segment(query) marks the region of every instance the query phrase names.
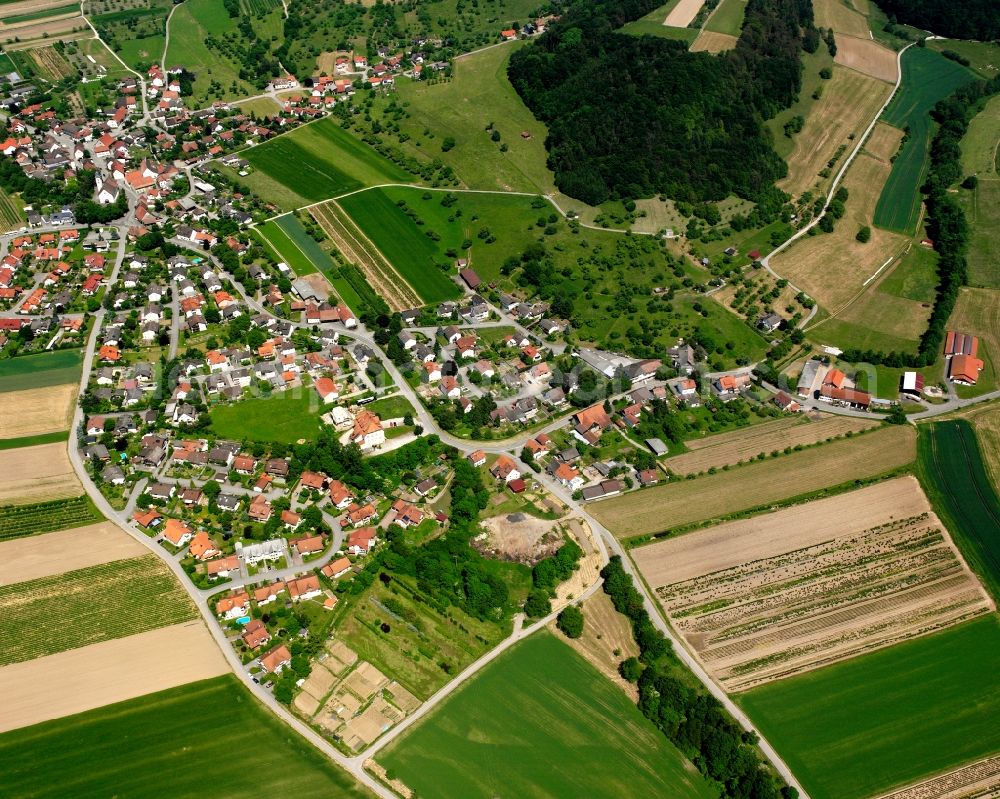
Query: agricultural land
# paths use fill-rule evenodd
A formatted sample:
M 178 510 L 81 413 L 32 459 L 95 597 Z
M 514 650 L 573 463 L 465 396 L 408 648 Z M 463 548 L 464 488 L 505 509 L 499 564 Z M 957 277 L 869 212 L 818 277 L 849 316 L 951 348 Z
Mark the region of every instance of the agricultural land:
M 991 614 L 958 626 L 785 680 L 774 682 L 736 696 L 737 703 L 746 711 L 788 763 L 811 796 L 820 799 L 863 799 L 954 769 L 1000 751 L 1000 729 L 992 721 L 1000 706 L 997 676 L 1000 672 L 1000 618 Z
M 956 541 L 993 596 L 1000 597 L 1000 543 L 995 532 L 1000 528 L 1000 500 L 988 477 L 987 465 L 995 473 L 998 463 L 990 456 L 985 463 L 972 426 L 966 419 L 921 425 L 918 446 L 918 464 L 920 477 L 929 495 L 944 519 L 948 522 Z M 987 449 L 988 456 L 996 453 Z
M 320 429 L 320 405 L 314 391 L 302 389 L 294 392 L 288 392 L 269 397 L 259 397 L 213 408 L 210 415 L 213 429 L 220 437 L 266 442 L 294 443 L 303 439 L 312 440 Z
M 263 791 L 290 792 L 304 799 L 327 799 L 332 795 L 353 799 L 370 796 L 306 742 L 294 735 L 230 676 L 221 676 L 0 735 L 0 755 L 8 765 L 6 789 L 19 796 L 62 797 L 68 785 L 75 796 L 101 796 L 112 783 L 118 791 L 135 797 L 192 796 L 210 790 L 214 795 L 235 797 Z M 232 756 L 233 745 L 244 751 L 257 747 L 268 753 L 269 765 L 265 770 L 249 769 L 242 758 Z M 163 768 L 163 763 L 179 763 L 178 757 L 184 757 L 184 767 Z M 206 723 L 192 727 L 195 717 Z M 104 769 L 91 768 L 96 763 L 104 763 Z
M 663 532 L 669 529 L 770 505 L 839 485 L 876 476 L 907 465 L 915 458 L 916 435 L 912 428 L 893 427 L 753 463 L 691 480 L 671 481 L 630 496 L 612 498 L 594 505 L 589 511 L 617 537 L 624 538 Z
M 667 795 L 675 797 L 709 797 L 713 793 L 695 769 L 639 712 L 623 693 L 613 686 L 592 666 L 548 632 L 539 632 L 498 658 L 412 730 L 378 756 L 378 762 L 409 787 L 424 797 L 489 797 L 501 792 L 527 797 L 616 797 L 626 795 Z
M 242 152 L 253 168 L 252 173 L 237 178 L 260 195 L 286 211 L 369 186 L 385 183 L 406 183 L 412 181 L 412 176 L 339 127 L 332 119 L 325 118 Z
M 644 577 L 655 592 L 676 629 L 685 637 L 707 668 L 728 691 L 739 691 L 935 631 L 993 610 L 992 603 L 957 552 L 913 477 L 906 477 L 766 515 L 727 523 L 641 548 L 633 554 Z
M 21 505 L 80 496 L 83 490 L 69 460 L 65 443 L 61 442 L 20 448 L 0 450 L 0 505 Z

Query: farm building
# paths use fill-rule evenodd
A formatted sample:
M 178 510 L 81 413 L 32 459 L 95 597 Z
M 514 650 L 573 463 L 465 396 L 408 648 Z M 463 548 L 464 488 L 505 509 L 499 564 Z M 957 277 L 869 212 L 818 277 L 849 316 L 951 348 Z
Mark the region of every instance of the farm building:
M 459 275 L 464 282 L 465 282 L 469 289 L 475 291 L 482 283 L 481 279 L 475 271 L 470 268 L 460 270 Z
M 959 333 L 952 331 L 947 331 L 944 350 L 944 354 L 948 359 L 955 355 L 967 355 L 976 358 L 978 349 L 978 338 L 969 334 Z
M 973 385 L 977 384 L 979 372 L 983 369 L 984 365 L 983 361 L 971 355 L 961 354 L 955 354 L 951 359 L 949 363 L 949 376 L 952 381 L 958 383 L 965 385 Z
M 848 406 L 860 409 L 867 410 L 872 402 L 870 393 L 850 388 L 840 388 L 824 383 L 821 389 L 819 399 L 826 402 L 839 405 Z
M 804 365 L 796 387 L 797 394 L 801 397 L 806 398 L 812 397 L 820 370 L 823 365 L 820 361 L 813 359 L 809 359 Z
M 903 373 L 901 381 L 901 393 L 919 397 L 924 389 L 924 379 L 922 375 L 913 371 L 908 371 Z

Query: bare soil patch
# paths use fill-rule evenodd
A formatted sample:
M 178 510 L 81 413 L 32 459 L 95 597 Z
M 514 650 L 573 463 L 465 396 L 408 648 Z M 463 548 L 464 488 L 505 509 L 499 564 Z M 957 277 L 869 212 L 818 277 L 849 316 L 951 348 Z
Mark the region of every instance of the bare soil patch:
M 863 152 L 858 155 L 845 176 L 843 184 L 849 191 L 845 214 L 837 223 L 833 233 L 802 238 L 777 256 L 772 265 L 776 272 L 799 286 L 834 314 L 864 289 L 864 284 L 886 261 L 902 252 L 908 241 L 907 237 L 872 227 L 871 240 L 864 245 L 855 238 L 860 227 L 871 226 L 875 207 L 890 170 L 889 164 Z
M 70 427 L 78 387 L 75 383 L 0 393 L 0 438 L 15 438 L 65 430 Z
M 978 797 L 997 796 L 1000 792 L 1000 756 L 993 756 L 967 765 L 960 768 L 882 796 L 881 799 L 967 799 L 967 797 Z
M 97 524 L 9 541 L 0 544 L 0 586 L 23 582 L 55 574 L 60 574 L 89 566 L 143 555 L 147 550 L 112 522 L 102 522 Z
M 834 60 L 838 64 L 885 82 L 894 84 L 898 76 L 897 63 L 897 56 L 895 52 L 875 41 L 871 40 L 866 31 L 862 36 L 840 35 L 836 36 L 837 50 Z
M 514 561 L 531 565 L 552 554 L 558 549 L 563 540 L 562 526 L 557 521 L 541 519 L 522 513 L 516 513 L 488 518 L 481 522 L 486 533 L 485 537 L 476 539 L 475 544 L 476 548 L 491 557 Z
M 0 704 L 5 710 L 0 716 L 0 732 L 74 714 L 228 672 L 228 664 L 202 622 L 197 620 L 92 645 L 0 668 Z
M 671 620 L 708 669 L 728 691 L 738 691 L 935 631 L 993 610 L 992 602 L 962 559 L 914 478 L 907 477 L 760 517 L 729 523 L 638 550 L 636 561 Z
M 687 443 L 690 452 L 666 460 L 663 464 L 676 473 L 684 475 L 704 471 L 711 467 L 720 468 L 725 465 L 734 465 L 763 453 L 766 454 L 789 447 L 815 444 L 828 439 L 871 428 L 879 424 L 879 420 L 827 415 L 813 422 L 806 416 L 788 417 Z
M 0 451 L 0 504 L 24 504 L 81 495 L 83 491 L 69 461 L 66 444 L 62 442 Z
M 834 67 L 832 79 L 825 83 L 822 97 L 814 104 L 807 117 L 802 131 L 796 135 L 793 149 L 788 158 L 789 174 L 778 186 L 796 198 L 820 180 L 819 174 L 836 154 L 837 149 L 842 146 L 850 148 L 853 143 L 851 137 L 861 135 L 887 97 L 892 88 L 869 76 L 849 69 Z
M 738 41 L 737 37 L 721 33 L 703 30 L 690 46 L 689 50 L 693 52 L 703 51 L 715 54 L 734 49 Z
M 916 454 L 916 433 L 910 426 L 896 426 L 733 469 L 690 480 L 681 479 L 625 496 L 595 503 L 589 512 L 619 538 L 662 532 L 682 525 L 719 518 L 723 516 L 774 503 L 855 480 L 873 477 L 911 462 Z
M 602 590 L 589 597 L 580 607 L 584 616 L 584 631 L 580 638 L 570 639 L 558 632 L 553 621 L 549 626 L 554 634 L 579 653 L 634 700 L 638 699 L 637 687 L 621 677 L 618 671 L 618 663 L 630 657 L 637 657 L 640 651 L 634 640 L 629 622 L 624 616 L 616 611 L 609 597 Z
M 670 27 L 687 28 L 697 15 L 704 4 L 704 0 L 681 0 L 670 12 L 665 19 L 663 24 Z
M 841 0 L 813 0 L 813 5 L 816 25 L 825 28 L 831 28 L 835 31 L 838 48 L 840 48 L 841 33 L 867 38 L 869 34 L 869 26 L 866 17 L 857 11 L 849 7 Z

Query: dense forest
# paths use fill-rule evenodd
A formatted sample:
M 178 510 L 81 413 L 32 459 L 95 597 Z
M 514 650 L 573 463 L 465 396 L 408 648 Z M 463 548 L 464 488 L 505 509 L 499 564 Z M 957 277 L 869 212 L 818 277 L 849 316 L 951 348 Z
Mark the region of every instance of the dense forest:
M 911 25 L 948 38 L 990 40 L 1000 38 L 1000 4 L 993 0 L 879 0 L 878 4 L 890 17 L 892 21 Z
M 894 366 L 922 367 L 933 364 L 942 350 L 947 322 L 957 301 L 959 290 L 967 281 L 967 251 L 970 234 L 965 214 L 950 192 L 952 186 L 962 178 L 961 143 L 971 121 L 982 108 L 987 98 L 1000 92 L 1000 77 L 985 81 L 977 81 L 963 86 L 935 106 L 931 114 L 939 126 L 931 145 L 930 157 L 931 166 L 923 188 L 927 210 L 927 230 L 938 256 L 937 274 L 938 278 L 934 308 L 916 354 L 867 350 L 846 350 L 843 354 L 844 360 Z
M 732 194 L 776 207 L 785 199 L 773 184 L 786 174 L 786 165 L 776 153 L 763 121 L 792 103 L 801 86 L 801 47 L 817 48 L 819 36 L 803 34 L 814 30 L 810 0 L 748 0 L 743 31 L 736 48 L 721 56 L 689 52 L 684 43 L 656 37 L 636 37 L 615 32 L 619 27 L 656 9 L 659 0 L 591 1 L 577 3 L 541 37 L 512 56 L 508 75 L 533 114 L 549 126 L 549 163 L 563 192 L 593 205 L 615 198 L 635 198 L 660 193 L 691 203 L 718 200 Z

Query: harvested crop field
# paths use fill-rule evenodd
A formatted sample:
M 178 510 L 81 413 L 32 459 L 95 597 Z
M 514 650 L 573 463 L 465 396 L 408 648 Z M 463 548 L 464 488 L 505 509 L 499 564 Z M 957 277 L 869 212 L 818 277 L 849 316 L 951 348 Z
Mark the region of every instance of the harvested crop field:
M 866 33 L 863 38 L 855 36 L 843 35 L 836 36 L 837 51 L 834 61 L 840 65 L 887 83 L 894 84 L 898 76 L 896 52 L 870 39 Z
M 691 480 L 678 480 L 633 494 L 596 503 L 588 511 L 618 538 L 659 533 L 675 527 L 715 519 L 772 504 L 856 480 L 874 477 L 910 463 L 915 457 L 916 433 L 910 426 L 889 427 L 847 440 L 843 440 Z
M 871 241 L 863 245 L 855 239 L 860 227 L 872 226 L 874 210 L 890 170 L 889 164 L 863 152 L 856 157 L 842 182 L 849 192 L 844 217 L 837 222 L 834 233 L 803 238 L 779 254 L 772 262 L 775 271 L 799 286 L 832 312 L 836 312 L 863 290 L 864 284 L 886 261 L 903 251 L 907 237 L 872 227 Z
M 5 642 L 0 654 L 0 666 L 20 662 L 189 620 L 196 614 L 193 604 L 167 567 L 154 554 L 112 562 L 0 587 L 0 638 Z
M 66 442 L 55 443 L 9 450 L 0 450 L 0 504 L 25 504 L 78 496 L 84 492 L 69 461 Z
M 116 560 L 140 556 L 148 550 L 111 522 L 102 522 L 97 524 L 0 543 L 0 586 L 23 582 Z
M 724 688 L 736 692 L 938 630 L 993 610 L 992 602 L 960 556 L 914 478 L 906 477 L 759 517 L 729 523 L 645 547 L 635 553 L 636 562 L 677 629 Z
M 686 28 L 694 19 L 704 4 L 704 0 L 681 0 L 670 12 L 664 20 L 663 24 L 670 27 Z
M 0 703 L 5 711 L 0 716 L 0 732 L 27 726 L 226 673 L 230 668 L 202 621 L 194 620 L 84 647 L 0 668 Z
M 77 384 L 62 385 L 18 391 L 0 392 L 0 418 L 3 422 L 0 432 L 1 438 L 16 438 L 69 429 L 74 408 L 75 399 L 78 388 Z
M 833 29 L 837 35 L 836 40 L 839 51 L 841 37 L 839 33 L 868 38 L 869 34 L 869 27 L 867 19 L 860 13 L 841 0 L 813 0 L 813 5 L 815 17 L 815 24 L 820 27 Z
M 820 180 L 819 174 L 836 154 L 838 147 L 852 145 L 849 136 L 861 134 L 881 107 L 892 88 L 870 77 L 848 69 L 834 67 L 832 79 L 825 82 L 823 94 L 809 112 L 803 128 L 795 137 L 793 149 L 788 158 L 789 175 L 778 184 L 780 188 L 796 197 Z
M 697 37 L 691 45 L 689 49 L 693 52 L 703 51 L 715 54 L 731 50 L 735 48 L 739 38 L 727 34 L 703 30 Z
M 565 642 L 629 695 L 635 701 L 639 698 L 635 685 L 622 678 L 617 670 L 620 662 L 630 657 L 638 657 L 639 653 L 628 619 L 617 611 L 606 593 L 598 591 L 585 600 L 580 606 L 584 616 L 584 632 L 578 639 L 563 638 Z M 548 627 L 554 635 L 560 635 L 553 620 Z
M 883 795 L 880 799 L 966 799 L 971 796 L 982 797 L 995 795 L 1000 788 L 1000 756 L 992 756 L 955 770 Z
M 803 415 L 784 418 L 696 440 L 686 442 L 689 452 L 665 460 L 664 465 L 673 472 L 684 475 L 702 472 L 713 467 L 732 466 L 760 455 L 789 447 L 813 445 L 831 438 L 872 428 L 880 424 L 880 420 L 831 415 L 825 415 L 813 420 Z

